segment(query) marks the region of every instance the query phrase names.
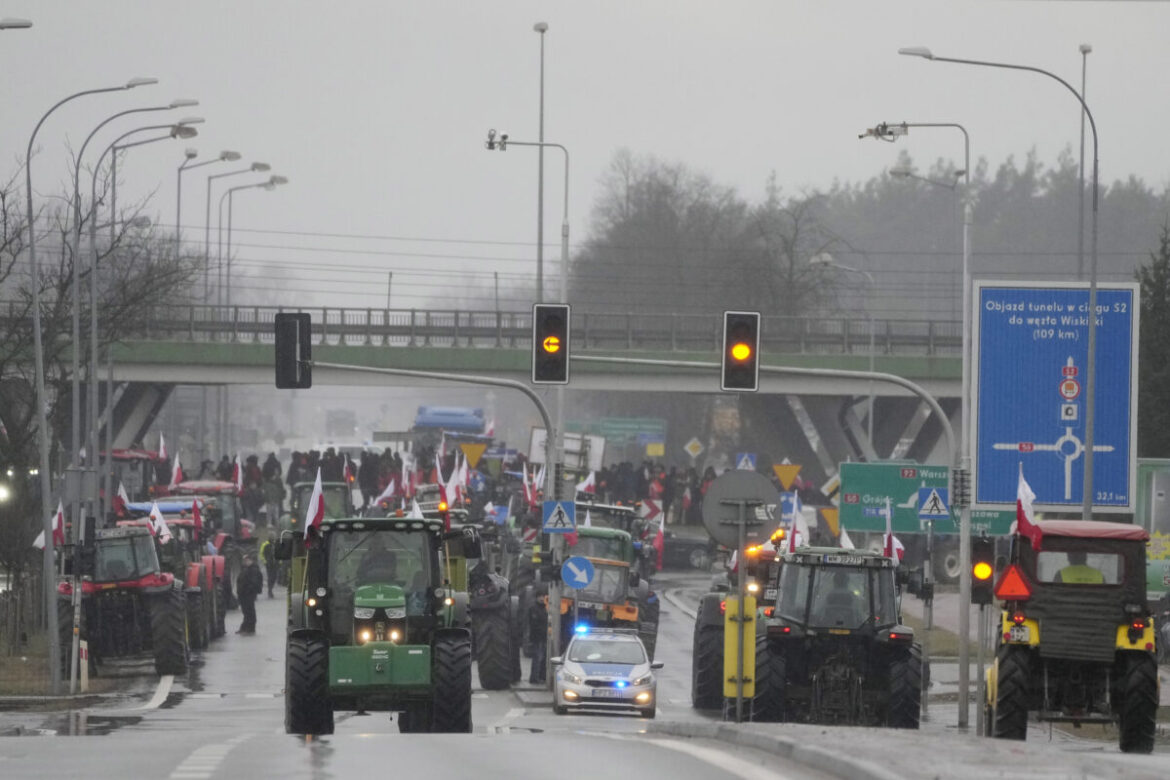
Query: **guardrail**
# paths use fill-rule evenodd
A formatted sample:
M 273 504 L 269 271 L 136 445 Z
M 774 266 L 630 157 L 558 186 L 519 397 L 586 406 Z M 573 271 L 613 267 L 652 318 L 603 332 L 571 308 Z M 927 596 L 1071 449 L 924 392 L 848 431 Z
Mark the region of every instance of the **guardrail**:
M 531 340 L 531 312 L 400 309 L 177 305 L 145 307 L 141 312 L 142 327 L 128 339 L 204 342 L 272 343 L 274 315 L 280 312 L 303 311 L 313 315 L 314 343 L 414 347 L 527 348 Z M 572 315 L 572 341 L 575 350 L 720 351 L 722 337 L 722 318 L 714 314 L 663 314 L 586 312 L 577 308 Z M 868 318 L 763 316 L 760 349 L 776 354 L 868 354 L 870 346 Z M 874 345 L 876 354 L 898 355 L 959 356 L 961 349 L 961 323 L 918 319 L 874 319 Z

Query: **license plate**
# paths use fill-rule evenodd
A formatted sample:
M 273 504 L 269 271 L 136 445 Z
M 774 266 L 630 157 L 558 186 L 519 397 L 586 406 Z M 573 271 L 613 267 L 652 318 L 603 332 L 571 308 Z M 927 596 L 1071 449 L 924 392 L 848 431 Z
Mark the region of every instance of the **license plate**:
M 764 592 L 764 599 L 766 600 L 775 601 L 777 594 L 777 588 L 767 588 Z
M 592 693 L 592 698 L 621 698 L 622 692 L 616 689 L 595 689 Z
M 1030 628 L 1027 626 L 1012 626 L 1009 631 L 1010 641 L 1015 642 L 1026 642 L 1030 640 Z

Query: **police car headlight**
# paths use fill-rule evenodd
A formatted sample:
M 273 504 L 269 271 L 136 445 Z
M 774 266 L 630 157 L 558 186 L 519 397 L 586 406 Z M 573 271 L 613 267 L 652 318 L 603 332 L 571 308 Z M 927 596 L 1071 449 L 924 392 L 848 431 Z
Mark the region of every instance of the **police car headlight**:
M 375 608 L 365 607 L 355 607 L 354 612 L 354 617 L 358 619 L 370 619 L 374 617 L 375 612 Z
M 641 686 L 650 684 L 652 682 L 653 678 L 652 674 L 648 674 L 635 680 L 632 683 L 633 686 Z
M 583 679 L 580 677 L 572 673 L 567 671 L 562 671 L 562 679 L 570 683 L 579 685 L 583 683 Z

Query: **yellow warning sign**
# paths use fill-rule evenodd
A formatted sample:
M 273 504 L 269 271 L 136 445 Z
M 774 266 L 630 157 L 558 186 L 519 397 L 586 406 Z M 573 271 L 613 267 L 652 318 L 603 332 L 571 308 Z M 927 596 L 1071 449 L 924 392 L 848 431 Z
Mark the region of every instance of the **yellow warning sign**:
M 733 699 L 737 696 L 739 636 L 738 598 L 730 596 L 725 601 L 723 671 L 724 680 L 723 689 L 724 696 Z M 744 596 L 744 629 L 743 696 L 749 698 L 755 695 L 755 663 L 756 659 L 755 626 L 756 600 L 754 596 Z
M 786 463 L 773 465 L 773 469 L 782 486 L 785 491 L 791 490 L 797 476 L 801 469 L 800 465 Z
M 838 509 L 834 507 L 822 507 L 820 510 L 821 514 L 828 526 L 832 535 L 835 537 L 839 536 L 840 532 L 839 528 Z
M 477 468 L 479 462 L 487 447 L 487 443 L 460 443 L 459 446 L 471 468 Z

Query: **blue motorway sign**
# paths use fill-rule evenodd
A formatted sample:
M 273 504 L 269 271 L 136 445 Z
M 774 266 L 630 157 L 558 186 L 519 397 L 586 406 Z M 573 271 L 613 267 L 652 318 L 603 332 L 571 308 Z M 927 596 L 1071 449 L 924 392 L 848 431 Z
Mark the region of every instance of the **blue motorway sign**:
M 561 571 L 562 581 L 569 587 L 577 590 L 587 588 L 591 583 L 595 575 L 595 570 L 591 561 L 581 556 L 572 556 L 564 561 Z
M 1081 506 L 1083 498 L 1085 403 L 1088 348 L 1088 285 L 1081 283 L 1053 284 L 977 281 L 973 330 L 973 388 L 974 496 L 976 505 L 1015 504 L 1020 469 L 1036 494 L 1036 509 L 1054 511 Z M 1137 284 L 1098 285 L 1096 327 L 1096 366 L 1093 483 L 1093 503 L 1097 511 L 1132 512 L 1136 474 L 1137 352 L 1139 291 Z
M 575 511 L 575 501 L 557 501 L 549 500 L 542 503 L 542 531 L 546 533 L 569 533 L 576 530 Z

